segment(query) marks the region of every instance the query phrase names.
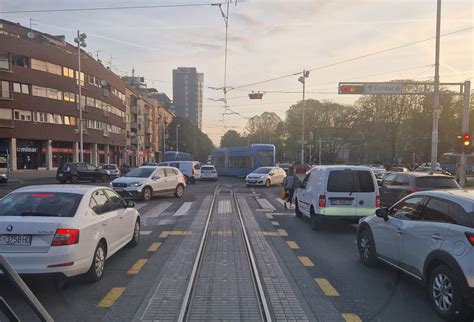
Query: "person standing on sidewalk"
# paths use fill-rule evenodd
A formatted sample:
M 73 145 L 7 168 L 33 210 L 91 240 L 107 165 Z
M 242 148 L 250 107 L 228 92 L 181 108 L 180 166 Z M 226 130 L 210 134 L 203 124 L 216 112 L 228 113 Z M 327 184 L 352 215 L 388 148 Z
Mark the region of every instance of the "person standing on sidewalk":
M 294 167 L 290 167 L 288 173 L 288 174 L 284 180 L 283 186 L 287 195 L 287 199 L 285 200 L 284 205 L 285 209 L 288 209 L 287 202 L 289 202 L 290 206 L 291 209 L 292 207 L 292 203 L 294 191 L 298 186 L 298 184 L 299 180 L 295 174 Z

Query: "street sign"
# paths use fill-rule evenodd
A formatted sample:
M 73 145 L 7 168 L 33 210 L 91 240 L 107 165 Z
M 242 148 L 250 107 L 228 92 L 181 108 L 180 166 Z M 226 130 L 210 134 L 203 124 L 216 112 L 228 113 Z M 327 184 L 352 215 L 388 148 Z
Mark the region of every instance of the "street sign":
M 354 82 L 352 83 L 339 83 L 339 94 L 356 94 L 381 95 L 379 94 L 391 95 L 402 94 L 403 84 L 399 83 L 387 82 L 370 82 L 366 83 L 360 82 Z

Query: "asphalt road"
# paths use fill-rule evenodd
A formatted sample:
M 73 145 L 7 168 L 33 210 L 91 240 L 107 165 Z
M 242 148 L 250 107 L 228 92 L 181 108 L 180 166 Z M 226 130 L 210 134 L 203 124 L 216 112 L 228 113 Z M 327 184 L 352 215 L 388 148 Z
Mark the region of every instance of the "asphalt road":
M 253 215 L 262 231 L 279 233 L 266 237 L 276 257 L 298 298 L 305 302 L 304 307 L 318 317 L 326 310 L 337 310 L 344 321 L 439 321 L 429 302 L 424 288 L 408 277 L 384 265 L 371 269 L 363 266 L 359 260 L 355 242 L 356 226 L 343 222 L 334 222 L 326 224 L 317 232 L 312 231 L 309 223 L 294 216 L 293 210 L 285 210 L 277 198 L 281 187 L 274 186 L 270 188 L 241 188 L 240 192 L 246 195 Z M 63 288 L 50 279 L 36 277 L 26 277 L 27 284 L 56 321 L 127 321 L 132 320 L 165 267 L 168 259 L 176 252 L 180 245 L 180 236 L 166 238 L 162 233 L 168 231 L 185 231 L 189 229 L 198 208 L 206 196 L 212 195 L 216 182 L 199 182 L 188 186 L 183 198 L 159 197 L 147 203 L 139 202 L 137 207 L 142 215 L 142 232 L 140 244 L 136 247 L 125 247 L 107 261 L 103 279 L 96 283 L 87 283 L 80 277 L 70 279 Z M 37 321 L 33 313 L 7 280 L 0 278 L 0 297 L 4 297 L 23 321 Z M 19 186 L 35 183 L 55 183 L 53 179 L 42 182 L 31 181 L 0 186 L 0 195 Z M 219 184 L 241 185 L 244 180 L 233 178 L 220 178 Z M 275 209 L 271 211 L 262 211 L 262 203 L 254 197 L 270 202 Z

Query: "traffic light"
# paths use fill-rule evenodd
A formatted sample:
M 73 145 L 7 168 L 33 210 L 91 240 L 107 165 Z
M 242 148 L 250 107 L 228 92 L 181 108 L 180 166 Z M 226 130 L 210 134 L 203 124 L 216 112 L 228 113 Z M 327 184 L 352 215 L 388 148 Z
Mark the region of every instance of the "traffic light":
M 470 148 L 471 144 L 471 137 L 469 133 L 464 133 L 463 136 L 463 146 L 465 150 L 469 148 Z
M 470 134 L 469 133 L 466 133 L 462 134 L 458 134 L 456 138 L 456 152 L 461 153 L 461 152 L 470 153 L 471 151 L 471 147 L 472 143 L 471 141 L 472 139 Z
M 364 85 L 362 84 L 339 84 L 339 94 L 363 94 L 364 92 Z

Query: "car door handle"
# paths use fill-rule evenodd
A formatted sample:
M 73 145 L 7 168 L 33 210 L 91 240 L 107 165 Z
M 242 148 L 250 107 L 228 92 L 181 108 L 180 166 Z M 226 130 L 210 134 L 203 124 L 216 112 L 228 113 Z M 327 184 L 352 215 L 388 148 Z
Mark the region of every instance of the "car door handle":
M 433 239 L 437 240 L 441 240 L 444 238 L 438 234 L 433 234 L 432 237 Z
M 403 234 L 403 230 L 399 229 L 397 229 L 396 232 L 397 235 L 399 236 Z

